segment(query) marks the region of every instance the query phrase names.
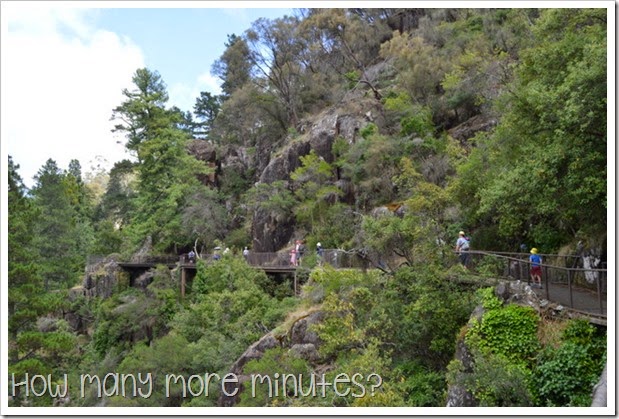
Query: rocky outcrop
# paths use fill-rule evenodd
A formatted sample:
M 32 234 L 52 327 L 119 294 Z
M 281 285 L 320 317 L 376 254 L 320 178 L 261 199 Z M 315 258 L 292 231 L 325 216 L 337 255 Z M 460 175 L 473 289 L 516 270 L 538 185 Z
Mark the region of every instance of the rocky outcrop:
M 481 114 L 483 115 L 477 115 L 471 118 L 457 126 L 449 130 L 448 133 L 451 137 L 459 141 L 464 144 L 469 139 L 475 136 L 479 132 L 489 131 L 498 124 L 496 118 Z
M 216 161 L 217 154 L 215 145 L 208 141 L 207 140 L 195 140 L 191 140 L 187 145 L 187 151 L 197 159 L 201 161 L 215 163 Z
M 311 330 L 311 325 L 321 322 L 324 316 L 322 312 L 315 311 L 296 320 L 287 332 L 284 334 L 273 331 L 268 333 L 248 348 L 237 360 L 231 367 L 229 372 L 235 375 L 239 381 L 239 390 L 235 395 L 236 383 L 226 383 L 226 392 L 221 392 L 218 402 L 219 406 L 227 407 L 234 406 L 240 398 L 240 395 L 245 388 L 244 383 L 248 382 L 252 377 L 244 373 L 243 368 L 249 361 L 260 359 L 267 350 L 278 347 L 288 348 L 291 353 L 298 357 L 306 360 L 312 365 L 319 369 L 321 360 L 318 350 L 321 342 L 317 334 Z M 234 396 L 228 396 L 224 393 L 234 394 Z
M 292 214 L 285 215 L 261 208 L 259 208 L 254 211 L 252 227 L 252 234 L 253 240 L 252 247 L 255 252 L 276 252 L 290 242 L 294 231 L 294 219 Z
M 117 287 L 119 283 L 123 283 L 128 282 L 127 275 L 118 264 L 118 261 L 113 254 L 91 265 L 87 266 L 85 275 L 81 286 L 75 287 L 71 289 L 70 295 L 74 297 L 80 294 L 89 297 L 95 297 L 109 298 Z
M 281 180 L 288 182 L 291 174 L 301 165 L 301 158 L 313 151 L 327 162 L 332 163 L 335 158 L 332 151 L 334 141 L 341 137 L 351 145 L 359 139 L 359 130 L 373 120 L 378 113 L 377 109 L 372 109 L 374 102 L 365 102 L 369 109 L 361 117 L 354 114 L 343 114 L 337 108 L 332 108 L 326 111 L 311 124 L 302 125 L 302 135 L 295 139 L 287 142 L 287 146 L 272 157 L 267 165 L 259 176 L 259 182 L 269 184 Z M 278 250 L 288 244 L 294 233 L 294 221 L 291 217 L 284 217 L 280 214 L 275 214 L 259 210 L 254 213 L 252 224 L 252 232 L 254 239 L 253 247 L 256 252 L 270 252 Z M 354 202 L 354 189 L 350 183 L 340 179 L 339 181 L 345 193 L 344 198 L 346 202 Z
M 310 151 L 310 144 L 306 141 L 298 141 L 292 143 L 281 152 L 277 157 L 273 158 L 262 173 L 259 179 L 260 182 L 269 184 L 278 180 L 288 180 L 290 174 L 300 166 L 300 157 L 307 155 Z
M 607 362 L 605 365 L 599 381 L 595 386 L 593 390 L 592 401 L 591 407 L 607 407 Z

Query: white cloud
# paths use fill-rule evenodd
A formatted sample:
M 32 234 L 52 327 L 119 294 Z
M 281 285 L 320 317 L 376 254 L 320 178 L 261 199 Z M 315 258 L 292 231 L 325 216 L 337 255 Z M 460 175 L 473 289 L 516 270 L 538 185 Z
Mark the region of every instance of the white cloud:
M 45 3 L 38 3 L 36 7 L 20 7 L 18 2 L 12 8 L 3 6 L 3 10 L 2 65 L 2 134 L 3 149 L 20 165 L 20 174 L 28 186 L 32 185 L 32 178 L 48 158 L 54 158 L 61 168 L 67 168 L 69 161 L 74 158 L 79 159 L 83 169 L 89 167 L 88 162 L 98 156 L 103 156 L 110 164 L 127 156 L 123 147 L 124 139 L 110 133 L 114 123 L 110 121 L 113 109 L 123 101 L 122 89 L 131 87 L 131 78 L 136 69 L 145 66 L 142 51 L 130 40 L 111 32 L 98 29 L 88 22 L 94 11 L 82 9 L 39 7 Z
M 200 96 L 200 92 L 207 91 L 214 95 L 218 95 L 221 94 L 220 80 L 207 72 L 199 75 L 191 86 L 184 83 L 176 83 L 168 88 L 169 99 L 168 106 L 176 106 L 183 111 L 192 111 L 197 98 Z

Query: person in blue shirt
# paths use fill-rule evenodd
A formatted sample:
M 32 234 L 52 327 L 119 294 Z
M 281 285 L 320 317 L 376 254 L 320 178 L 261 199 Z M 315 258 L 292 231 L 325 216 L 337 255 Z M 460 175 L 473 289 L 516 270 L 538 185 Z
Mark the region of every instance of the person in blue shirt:
M 541 266 L 542 260 L 541 256 L 537 254 L 539 249 L 533 247 L 530 252 L 531 254 L 529 258 L 531 265 L 530 273 L 532 282 L 533 282 L 533 286 L 540 288 L 542 287 L 541 283 L 541 279 L 542 273 Z

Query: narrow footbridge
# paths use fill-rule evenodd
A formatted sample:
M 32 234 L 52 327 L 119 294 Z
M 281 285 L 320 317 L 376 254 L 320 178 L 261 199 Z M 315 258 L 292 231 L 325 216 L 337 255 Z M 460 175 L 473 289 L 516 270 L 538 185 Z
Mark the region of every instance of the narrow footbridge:
M 581 256 L 567 255 L 541 254 L 543 259 L 542 268 L 542 288 L 532 288 L 540 298 L 574 312 L 584 314 L 594 322 L 605 325 L 607 316 L 607 271 L 605 262 L 592 267 Z M 468 266 L 469 272 L 482 276 L 530 283 L 530 269 L 529 254 L 470 250 Z M 155 257 L 150 256 L 117 263 L 120 267 L 134 275 L 159 265 L 164 265 L 171 269 L 179 268 L 181 272 L 181 293 L 184 297 L 187 282 L 195 276 L 197 265 L 195 261 L 190 261 L 186 254 Z M 292 264 L 289 253 L 284 252 L 250 252 L 245 258 L 249 265 L 262 270 L 269 275 L 287 275 L 294 277 L 295 291 L 297 291 L 297 272 L 311 267 L 304 263 L 303 256 L 297 264 Z M 339 249 L 325 249 L 322 257 L 316 260 L 316 256 L 309 252 L 316 262 L 338 269 L 354 269 L 365 270 L 379 267 L 377 263 L 355 252 L 350 252 Z M 219 255 L 213 254 L 201 254 L 198 258 L 207 263 L 225 262 L 218 259 Z M 454 256 L 453 263 L 458 259 Z

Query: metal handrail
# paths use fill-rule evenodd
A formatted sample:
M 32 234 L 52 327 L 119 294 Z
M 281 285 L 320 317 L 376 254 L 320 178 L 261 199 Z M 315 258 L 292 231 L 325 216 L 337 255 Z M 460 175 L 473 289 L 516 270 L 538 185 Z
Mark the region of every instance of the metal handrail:
M 545 261 L 541 263 L 545 297 L 548 301 L 554 301 L 572 309 L 591 312 L 596 310 L 602 316 L 606 316 L 605 310 L 607 285 L 607 269 L 601 268 L 588 268 L 557 266 L 546 261 L 557 255 L 541 254 Z M 529 271 L 531 264 L 526 253 L 494 252 L 475 250 L 468 250 L 467 253 L 472 256 L 471 268 L 475 269 L 482 257 L 489 257 L 503 262 L 498 271 L 493 273 L 498 277 L 515 280 L 525 280 L 530 283 Z M 321 258 L 317 258 L 317 263 L 321 265 L 330 265 L 337 269 L 368 269 L 370 262 L 353 252 L 349 252 L 339 249 L 324 249 Z M 249 265 L 258 268 L 297 268 L 291 262 L 290 254 L 286 252 L 256 252 L 250 251 L 248 255 L 244 256 Z M 178 264 L 185 266 L 190 263 L 186 253 L 180 255 L 146 256 L 139 258 L 132 258 L 131 263 Z M 196 258 L 210 263 L 215 261 L 216 254 L 199 254 Z M 92 264 L 105 259 L 99 256 L 89 256 L 87 269 L 92 268 Z M 590 307 L 591 297 L 585 298 L 586 293 L 593 294 L 597 297 L 597 307 Z M 302 258 L 316 253 L 308 249 L 302 257 L 299 266 L 303 265 Z M 578 257 L 573 254 L 565 257 Z M 576 302 L 573 297 L 577 294 Z M 586 300 L 587 304 L 579 300 Z
M 544 293 L 547 300 L 556 302 L 575 310 L 590 312 L 594 311 L 605 317 L 607 269 L 601 268 L 579 268 L 559 266 L 541 262 L 542 274 L 542 280 L 544 284 Z M 506 279 L 525 280 L 530 283 L 529 271 L 532 264 L 528 258 L 516 258 L 493 252 L 471 250 L 467 252 L 475 258 L 486 256 L 507 262 L 500 272 L 496 272 L 497 275 Z M 592 307 L 591 293 L 596 296 L 596 307 Z M 472 268 L 480 262 L 474 261 Z M 581 272 L 585 278 L 580 277 Z M 577 297 L 575 302 L 575 293 Z

